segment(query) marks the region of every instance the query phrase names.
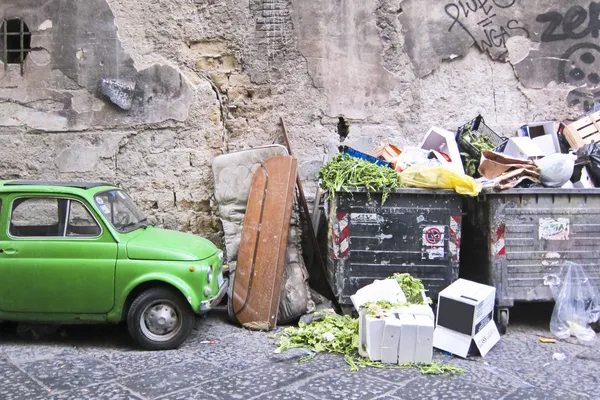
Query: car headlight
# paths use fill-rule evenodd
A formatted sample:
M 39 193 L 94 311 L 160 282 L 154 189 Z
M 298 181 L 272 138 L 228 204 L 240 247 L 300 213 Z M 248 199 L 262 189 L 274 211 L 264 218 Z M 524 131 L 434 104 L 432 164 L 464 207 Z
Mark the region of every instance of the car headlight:
M 210 284 L 213 278 L 213 267 L 211 264 L 208 269 L 207 276 L 207 282 Z

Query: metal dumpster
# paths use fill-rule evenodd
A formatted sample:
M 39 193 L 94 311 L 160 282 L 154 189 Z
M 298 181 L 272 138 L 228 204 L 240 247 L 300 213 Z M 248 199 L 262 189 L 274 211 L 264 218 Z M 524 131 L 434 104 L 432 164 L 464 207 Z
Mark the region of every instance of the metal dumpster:
M 596 285 L 600 288 L 600 270 L 598 263 L 600 256 L 600 190 L 596 189 L 513 189 L 495 193 L 485 191 L 466 206 L 464 240 L 469 242 L 470 253 L 463 252 L 461 275 L 491 285 L 496 287 L 496 301 L 498 319 L 501 333 L 505 333 L 509 322 L 509 309 L 516 302 L 553 301 L 550 285 L 559 284 L 564 261 L 572 261 L 581 264 Z
M 404 188 L 392 191 L 382 205 L 382 193 L 372 193 L 368 195 L 364 189 L 355 189 L 350 192 L 338 192 L 326 204 L 325 211 L 328 218 L 328 238 L 327 279 L 343 311 L 348 314 L 352 309 L 350 297 L 358 290 L 377 279 L 387 278 L 396 272 L 406 272 L 422 280 L 429 296 L 436 302 L 438 292 L 458 278 L 463 202 L 464 197 L 451 190 L 435 190 L 412 188 Z

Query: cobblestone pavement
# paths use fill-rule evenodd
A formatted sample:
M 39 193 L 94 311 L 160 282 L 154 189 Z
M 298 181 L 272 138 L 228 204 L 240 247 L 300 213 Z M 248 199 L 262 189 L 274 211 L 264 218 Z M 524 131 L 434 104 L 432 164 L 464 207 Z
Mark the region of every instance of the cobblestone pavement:
M 437 352 L 434 359 L 465 368 L 466 373 L 459 376 L 424 376 L 414 369 L 383 369 L 363 368 L 358 372 L 351 372 L 341 356 L 333 354 L 320 354 L 310 361 L 299 363 L 298 359 L 307 353 L 300 348 L 276 355 L 273 334 L 246 331 L 228 324 L 225 309 L 216 309 L 206 318 L 198 320 L 192 337 L 177 351 L 145 352 L 132 348 L 124 326 L 101 326 L 69 327 L 64 331 L 46 335 L 37 340 L 6 332 L 0 335 L 0 400 L 49 399 L 203 399 L 257 399 L 308 399 L 364 400 L 455 399 L 515 400 L 520 399 L 600 399 L 600 345 L 583 345 L 575 339 L 555 344 L 540 343 L 538 335 L 549 336 L 547 310 L 537 315 L 544 322 L 538 323 L 528 314 L 518 317 L 515 306 L 509 331 L 484 359 L 464 360 Z M 563 361 L 553 360 L 553 353 L 563 353 L 566 357 Z M 217 340 L 216 344 L 201 343 L 207 340 Z

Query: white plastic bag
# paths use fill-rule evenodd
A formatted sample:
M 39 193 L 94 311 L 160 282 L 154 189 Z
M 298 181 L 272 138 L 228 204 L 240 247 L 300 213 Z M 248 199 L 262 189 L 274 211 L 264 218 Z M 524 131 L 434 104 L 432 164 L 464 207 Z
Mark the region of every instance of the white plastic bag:
M 564 266 L 562 280 L 557 285 L 551 286 L 555 300 L 555 306 L 550 323 L 550 330 L 553 335 L 561 339 L 566 339 L 572 335 L 583 341 L 592 341 L 596 339 L 596 334 L 589 325 L 597 321 L 600 316 L 600 296 L 598 290 L 586 274 L 581 265 L 567 261 Z

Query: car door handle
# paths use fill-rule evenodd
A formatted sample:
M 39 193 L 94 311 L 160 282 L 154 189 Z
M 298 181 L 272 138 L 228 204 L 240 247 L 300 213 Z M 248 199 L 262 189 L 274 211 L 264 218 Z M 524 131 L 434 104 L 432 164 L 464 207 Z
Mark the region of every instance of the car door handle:
M 0 253 L 9 254 L 14 254 L 18 251 L 14 249 L 0 249 Z

